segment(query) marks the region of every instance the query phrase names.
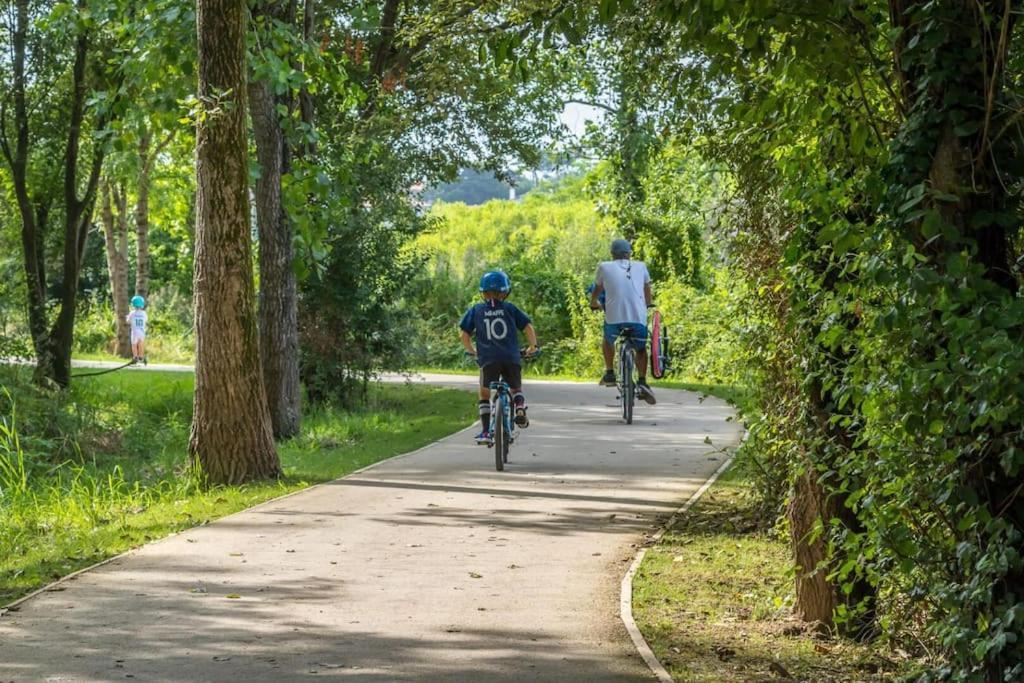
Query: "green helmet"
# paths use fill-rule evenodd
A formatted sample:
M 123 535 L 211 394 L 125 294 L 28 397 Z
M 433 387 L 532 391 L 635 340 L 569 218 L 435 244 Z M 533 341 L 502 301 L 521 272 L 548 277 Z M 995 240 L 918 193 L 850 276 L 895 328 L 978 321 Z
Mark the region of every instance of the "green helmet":
M 136 308 L 145 308 L 145 301 L 143 297 L 139 295 L 134 295 L 131 300 L 131 305 Z

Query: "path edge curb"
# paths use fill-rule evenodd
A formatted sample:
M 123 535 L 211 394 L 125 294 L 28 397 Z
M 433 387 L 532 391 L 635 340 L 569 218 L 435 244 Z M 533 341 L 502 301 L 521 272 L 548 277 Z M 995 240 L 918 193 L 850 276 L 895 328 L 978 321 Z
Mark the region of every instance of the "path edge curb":
M 634 620 L 632 607 L 633 591 L 633 580 L 647 553 L 648 548 L 659 542 L 680 516 L 686 513 L 714 484 L 718 479 L 734 463 L 734 455 L 729 455 L 726 459 L 699 488 L 677 509 L 672 514 L 656 533 L 652 535 L 647 543 L 637 551 L 634 558 L 620 584 L 620 617 L 636 649 L 657 680 L 663 683 L 674 683 L 674 680 L 656 656 Z M 746 440 L 748 434 L 746 430 L 736 448 L 742 445 Z

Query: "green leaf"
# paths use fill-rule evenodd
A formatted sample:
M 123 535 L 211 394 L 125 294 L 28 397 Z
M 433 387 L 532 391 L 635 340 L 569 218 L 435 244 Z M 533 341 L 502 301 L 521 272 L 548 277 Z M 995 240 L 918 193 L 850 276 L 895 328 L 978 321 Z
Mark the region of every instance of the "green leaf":
M 851 150 L 856 154 L 861 154 L 864 150 L 869 131 L 867 126 L 862 123 L 856 121 L 852 124 L 851 137 Z

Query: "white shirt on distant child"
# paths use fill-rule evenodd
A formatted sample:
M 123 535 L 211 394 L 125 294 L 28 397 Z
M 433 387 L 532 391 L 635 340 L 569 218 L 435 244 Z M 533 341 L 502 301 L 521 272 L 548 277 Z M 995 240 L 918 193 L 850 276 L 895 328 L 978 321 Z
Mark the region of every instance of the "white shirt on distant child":
M 147 315 L 143 309 L 135 309 L 128 314 L 127 321 L 130 327 L 131 335 L 131 341 L 133 344 L 139 341 L 144 341 L 146 329 Z

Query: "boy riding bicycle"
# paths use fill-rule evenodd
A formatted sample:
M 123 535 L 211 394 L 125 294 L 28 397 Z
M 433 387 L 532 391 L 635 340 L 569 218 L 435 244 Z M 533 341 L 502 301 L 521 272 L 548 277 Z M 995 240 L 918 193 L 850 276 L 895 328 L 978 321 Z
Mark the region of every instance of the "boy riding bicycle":
M 467 353 L 476 357 L 480 372 L 480 383 L 478 409 L 483 431 L 475 437 L 478 444 L 490 443 L 490 384 L 499 380 L 507 383 L 513 396 L 516 424 L 521 427 L 528 427 L 526 399 L 522 391 L 522 360 L 517 331 L 523 331 L 528 341 L 527 355 L 534 355 L 537 350 L 536 332 L 529 317 L 515 306 L 505 301 L 511 290 L 511 281 L 503 271 L 489 271 L 481 277 L 479 288 L 484 301 L 473 306 L 466 312 L 459 323 L 461 341 Z

